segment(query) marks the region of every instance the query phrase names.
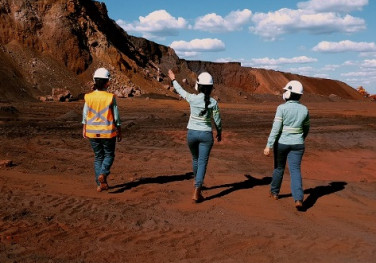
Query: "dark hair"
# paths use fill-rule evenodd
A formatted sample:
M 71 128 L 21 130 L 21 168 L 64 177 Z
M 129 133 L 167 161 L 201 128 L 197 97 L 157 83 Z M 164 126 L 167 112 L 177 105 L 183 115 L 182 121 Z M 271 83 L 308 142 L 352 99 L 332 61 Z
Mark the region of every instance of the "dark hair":
M 288 99 L 287 100 L 287 101 L 292 100 L 299 101 L 301 97 L 302 94 L 299 94 L 291 92 L 290 98 Z
M 207 113 L 208 107 L 210 103 L 210 96 L 213 86 L 214 85 L 203 85 L 199 84 L 198 86 L 198 90 L 200 93 L 204 93 L 205 97 L 204 96 L 205 106 L 204 110 L 201 111 L 200 116 L 202 116 Z
M 109 80 L 107 79 L 99 78 L 95 78 L 94 81 L 94 88 L 92 89 L 97 90 L 104 90 L 105 86 Z

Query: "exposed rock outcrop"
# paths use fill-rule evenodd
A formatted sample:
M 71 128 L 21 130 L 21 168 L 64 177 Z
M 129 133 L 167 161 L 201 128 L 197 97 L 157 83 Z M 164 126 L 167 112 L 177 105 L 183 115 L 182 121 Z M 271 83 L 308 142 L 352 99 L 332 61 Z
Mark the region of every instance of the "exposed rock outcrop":
M 130 36 L 111 19 L 109 18 L 105 4 L 96 1 L 76 0 L 0 0 L 0 57 L 1 61 L 0 70 L 5 73 L 0 75 L 0 101 L 30 100 L 52 94 L 52 88 L 69 90 L 73 98 L 90 90 L 93 71 L 100 66 L 108 67 L 112 74 L 111 91 L 123 97 L 154 93 L 174 97 L 178 97 L 175 93 L 165 87 L 170 84 L 167 75 L 167 70 L 171 68 L 176 72 L 177 79 L 186 80 L 182 83 L 189 91 L 193 87 L 197 74 L 204 70 L 208 71 L 213 75 L 216 85 L 214 93 L 220 99 L 229 101 L 248 98 L 253 94 L 280 94 L 280 87 L 290 79 L 297 79 L 303 82 L 306 92 L 328 96 L 332 94 L 349 99 L 361 99 L 360 95 L 353 89 L 344 83 L 332 80 L 312 78 L 269 70 L 241 67 L 240 63 L 216 63 L 196 61 L 188 61 L 178 58 L 173 49 L 142 38 Z

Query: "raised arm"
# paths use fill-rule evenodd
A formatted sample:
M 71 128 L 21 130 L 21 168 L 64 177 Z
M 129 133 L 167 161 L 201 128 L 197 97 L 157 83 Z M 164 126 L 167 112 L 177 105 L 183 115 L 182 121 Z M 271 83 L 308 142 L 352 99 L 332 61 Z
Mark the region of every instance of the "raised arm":
M 168 73 L 168 75 L 170 79 L 172 82 L 174 88 L 179 94 L 181 96 L 186 100 L 187 100 L 187 98 L 190 94 L 182 88 L 178 82 L 177 82 L 175 78 L 175 74 L 171 71 L 173 70 L 169 70 Z

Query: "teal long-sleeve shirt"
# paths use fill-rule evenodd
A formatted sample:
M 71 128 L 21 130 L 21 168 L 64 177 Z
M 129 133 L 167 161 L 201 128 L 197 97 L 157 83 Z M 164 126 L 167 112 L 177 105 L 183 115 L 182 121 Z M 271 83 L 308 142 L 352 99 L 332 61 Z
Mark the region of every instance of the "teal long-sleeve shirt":
M 207 111 L 204 116 L 200 116 L 201 111 L 205 108 L 204 95 L 203 93 L 195 94 L 191 94 L 184 90 L 176 80 L 172 82 L 175 89 L 190 105 L 190 116 L 187 127 L 189 129 L 203 131 L 212 131 L 211 118 L 213 118 L 217 133 L 221 134 L 222 130 L 222 126 L 219 108 L 216 100 L 210 97 L 210 103 Z
M 300 144 L 304 144 L 304 141 L 308 134 L 310 126 L 310 121 L 309 112 L 307 108 L 298 101 L 292 100 L 278 106 L 271 131 L 267 143 L 267 147 L 272 148 L 277 138 L 279 137 L 278 142 L 282 144 L 291 145 Z

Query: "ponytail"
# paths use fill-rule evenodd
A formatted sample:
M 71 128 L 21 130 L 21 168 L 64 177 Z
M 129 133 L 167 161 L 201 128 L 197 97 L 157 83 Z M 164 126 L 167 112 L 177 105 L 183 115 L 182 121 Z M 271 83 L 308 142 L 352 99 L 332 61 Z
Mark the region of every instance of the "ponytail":
M 198 86 L 198 90 L 200 93 L 204 93 L 205 97 L 204 96 L 205 108 L 201 111 L 200 116 L 206 115 L 205 114 L 207 113 L 208 107 L 210 103 L 210 96 L 212 89 L 213 86 L 211 85 L 200 85 Z

